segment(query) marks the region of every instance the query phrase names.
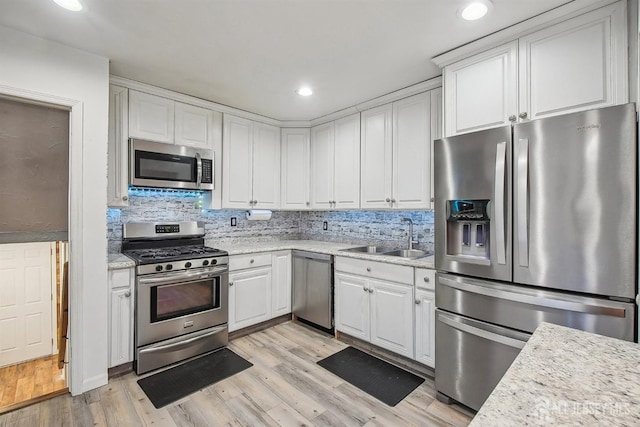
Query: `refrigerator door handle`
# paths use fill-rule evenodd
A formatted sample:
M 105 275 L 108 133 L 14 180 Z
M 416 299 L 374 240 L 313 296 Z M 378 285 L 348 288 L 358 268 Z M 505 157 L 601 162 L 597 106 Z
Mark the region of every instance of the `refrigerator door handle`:
M 495 225 L 497 245 L 497 264 L 506 265 L 505 231 L 505 222 L 504 211 L 505 203 L 504 196 L 505 192 L 506 152 L 506 141 L 497 143 L 495 170 L 495 182 L 494 186 L 495 206 Z
M 528 233 L 528 196 L 529 152 L 529 139 L 519 139 L 517 158 L 517 186 L 516 201 L 518 244 L 518 261 L 520 266 L 524 267 L 528 267 L 529 263 L 528 248 L 529 250 Z
M 445 313 L 440 312 L 438 318 L 439 321 L 457 330 L 508 346 L 521 349 L 525 346 L 526 342 L 492 332 L 464 323 L 457 321 L 451 315 L 451 317 Z
M 542 307 L 575 312 L 624 318 L 626 317 L 626 309 L 586 303 L 563 300 L 555 298 L 540 297 L 514 292 L 509 292 L 496 289 L 492 289 L 467 283 L 462 283 L 441 276 L 437 279 L 443 285 L 465 292 L 469 292 L 490 297 Z

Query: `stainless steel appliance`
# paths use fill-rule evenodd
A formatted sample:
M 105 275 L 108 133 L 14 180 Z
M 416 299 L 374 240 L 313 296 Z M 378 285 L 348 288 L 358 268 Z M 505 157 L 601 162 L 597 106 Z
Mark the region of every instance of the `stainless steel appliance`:
M 223 347 L 228 344 L 228 252 L 204 246 L 204 224 L 200 222 L 175 222 L 171 223 L 128 223 L 123 226 L 123 253 L 136 261 L 135 304 L 135 370 L 139 374 Z
M 292 255 L 293 259 L 293 313 L 296 317 L 321 327 L 328 331 L 333 331 L 333 257 L 329 255 L 294 250 Z
M 436 387 L 440 400 L 451 398 L 477 410 L 492 391 L 539 323 L 545 321 L 632 341 L 636 335 L 636 267 L 637 218 L 636 113 L 634 104 L 628 104 L 521 123 L 510 126 L 438 140 L 434 144 L 436 232 Z
M 129 139 L 129 163 L 130 167 L 129 180 L 130 185 L 140 187 L 155 187 L 185 189 L 210 190 L 214 189 L 213 151 L 202 149 L 148 141 L 136 139 Z

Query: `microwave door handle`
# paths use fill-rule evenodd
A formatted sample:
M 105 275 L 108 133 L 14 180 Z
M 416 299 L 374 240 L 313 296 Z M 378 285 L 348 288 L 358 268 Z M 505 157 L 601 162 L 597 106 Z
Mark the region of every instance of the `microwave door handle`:
M 196 156 L 197 166 L 197 172 L 196 189 L 200 189 L 202 181 L 202 159 L 199 153 L 196 153 L 195 156 Z

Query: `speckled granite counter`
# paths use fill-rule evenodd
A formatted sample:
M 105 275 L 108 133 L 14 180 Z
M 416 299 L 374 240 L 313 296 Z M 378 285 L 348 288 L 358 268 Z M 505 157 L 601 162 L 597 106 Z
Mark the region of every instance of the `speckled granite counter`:
M 204 243 L 208 246 L 214 247 L 228 251 L 230 255 L 235 255 L 283 250 L 303 250 L 320 253 L 353 258 L 384 262 L 415 267 L 428 268 L 434 269 L 434 257 L 432 256 L 416 259 L 406 259 L 398 257 L 370 254 L 342 252 L 339 250 L 363 245 L 357 244 L 341 243 L 307 240 L 284 240 L 280 241 L 259 242 L 251 243 L 222 243 L 214 241 L 208 241 Z
M 135 267 L 135 262 L 128 257 L 120 253 L 116 254 L 109 254 L 108 259 L 108 268 L 109 270 L 129 268 Z
M 546 425 L 579 426 L 601 425 L 634 426 L 640 424 L 640 344 L 628 342 L 542 322 L 471 423 L 475 427 L 485 426 Z

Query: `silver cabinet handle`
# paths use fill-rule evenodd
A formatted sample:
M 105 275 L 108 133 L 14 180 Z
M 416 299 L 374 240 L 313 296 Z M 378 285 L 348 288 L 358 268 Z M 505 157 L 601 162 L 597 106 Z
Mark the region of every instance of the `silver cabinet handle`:
M 391 203 L 396 203 L 396 199 L 394 198 L 392 198 L 391 201 Z
M 229 282 L 229 285 L 230 287 L 234 285 L 234 282 Z
M 426 277 L 424 277 L 424 282 L 427 283 L 431 282 L 430 281 L 429 277 L 424 276 Z
M 131 290 L 130 292 L 129 290 L 125 292 L 124 296 L 127 298 L 129 298 L 131 295 Z
M 528 267 L 528 209 L 529 211 L 528 202 L 528 156 L 529 152 L 528 147 L 528 139 L 519 139 L 518 143 L 517 164 L 517 174 L 516 203 L 517 225 L 518 257 L 519 265 L 523 267 Z
M 519 118 L 524 120 L 525 119 L 526 119 L 528 115 L 527 112 L 523 112 L 519 114 Z
M 508 118 L 509 121 L 512 122 L 516 122 L 517 118 L 516 115 L 510 115 Z
M 367 286 L 363 286 L 363 291 L 366 292 L 369 290 L 365 287 Z
M 371 268 L 369 267 L 367 267 L 366 270 L 367 272 L 371 272 Z
M 417 299 L 415 299 L 415 304 L 418 305 L 421 303 L 421 300 Z
M 373 293 L 374 291 L 374 289 L 373 288 L 369 288 L 369 293 Z
M 126 195 L 124 196 L 122 196 L 122 200 L 125 201 L 129 200 L 128 199 L 128 196 Z
M 504 212 L 505 203 L 504 199 L 506 171 L 506 141 L 497 143 L 495 169 L 495 179 L 494 186 L 495 202 L 494 207 L 495 213 L 496 225 L 497 255 L 497 264 L 506 265 L 505 221 Z
M 392 200 L 390 198 L 386 198 L 386 202 L 388 203 Z
M 306 203 L 306 206 L 309 206 L 310 204 L 310 203 L 308 200 Z
M 255 260 L 254 259 L 250 259 L 250 263 L 254 263 Z

